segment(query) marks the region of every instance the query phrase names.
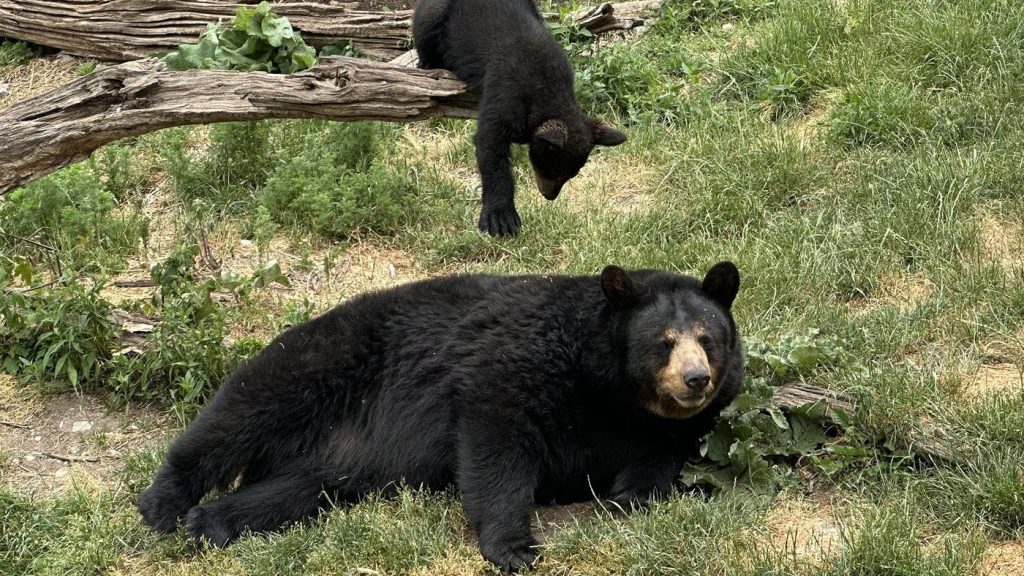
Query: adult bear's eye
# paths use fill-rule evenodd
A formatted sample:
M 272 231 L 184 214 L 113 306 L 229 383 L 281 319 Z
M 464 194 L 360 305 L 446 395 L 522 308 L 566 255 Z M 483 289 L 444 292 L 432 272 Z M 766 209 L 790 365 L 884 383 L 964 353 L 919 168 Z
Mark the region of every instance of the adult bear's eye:
M 712 345 L 712 341 L 711 337 L 705 334 L 701 334 L 698 338 L 698 342 L 703 349 L 708 350 Z

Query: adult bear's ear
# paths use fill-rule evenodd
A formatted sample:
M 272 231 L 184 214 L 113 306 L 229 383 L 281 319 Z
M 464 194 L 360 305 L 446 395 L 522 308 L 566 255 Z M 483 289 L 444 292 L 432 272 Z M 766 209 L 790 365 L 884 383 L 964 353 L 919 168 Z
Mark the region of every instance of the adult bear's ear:
M 612 307 L 619 310 L 625 310 L 636 306 L 647 295 L 648 291 L 646 287 L 634 281 L 623 268 L 613 265 L 604 267 L 600 277 L 602 290 Z
M 534 133 L 534 138 L 538 140 L 546 143 L 558 149 L 563 149 L 567 138 L 568 130 L 566 125 L 562 120 L 556 119 L 549 119 L 544 122 L 538 127 Z
M 590 119 L 592 129 L 594 142 L 596 145 L 609 146 L 616 146 L 625 142 L 627 138 L 626 134 L 614 128 L 604 120 Z
M 723 261 L 716 264 L 709 269 L 700 283 L 699 289 L 726 308 L 730 309 L 739 289 L 740 279 L 738 269 L 732 262 Z

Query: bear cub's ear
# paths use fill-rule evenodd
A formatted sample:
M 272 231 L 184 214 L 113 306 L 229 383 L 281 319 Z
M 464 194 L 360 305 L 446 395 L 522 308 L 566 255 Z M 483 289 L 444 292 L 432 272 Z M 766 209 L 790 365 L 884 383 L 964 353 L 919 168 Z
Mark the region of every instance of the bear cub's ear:
M 625 142 L 627 138 L 626 134 L 614 128 L 605 121 L 591 118 L 590 123 L 592 127 L 593 139 L 595 145 L 610 146 L 616 146 Z
M 566 125 L 562 120 L 556 119 L 549 119 L 538 126 L 533 136 L 538 140 L 546 143 L 557 149 L 563 149 L 568 135 L 568 129 Z
M 700 284 L 699 289 L 726 308 L 730 309 L 739 289 L 740 279 L 738 269 L 732 262 L 723 261 L 716 264 L 709 269 Z
M 624 269 L 610 264 L 604 268 L 600 277 L 602 291 L 614 309 L 625 310 L 638 305 L 648 292 L 646 287 L 634 281 Z

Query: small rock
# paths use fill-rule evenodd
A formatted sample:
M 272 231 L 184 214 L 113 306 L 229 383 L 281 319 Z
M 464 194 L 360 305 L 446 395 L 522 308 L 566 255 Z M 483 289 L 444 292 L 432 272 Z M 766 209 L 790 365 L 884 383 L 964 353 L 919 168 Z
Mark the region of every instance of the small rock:
M 246 248 L 251 248 L 254 244 L 253 240 L 242 239 L 240 240 L 239 241 L 239 245 Z
M 71 430 L 72 433 L 80 433 L 88 431 L 92 429 L 92 423 L 88 421 L 77 421 L 73 423 Z
M 36 442 L 40 442 L 41 440 L 41 436 L 36 436 L 32 439 Z
M 0 97 L 2 97 L 8 93 L 10 88 L 10 84 L 8 83 L 0 83 Z
M 68 470 L 67 467 L 62 465 L 62 467 L 55 471 L 54 476 L 58 478 L 66 476 L 68 474 Z
M 730 32 L 734 30 L 735 28 L 735 24 L 727 22 L 722 25 L 722 30 L 725 32 Z
M 36 456 L 33 454 L 26 454 L 23 458 L 24 461 L 30 462 L 35 460 Z

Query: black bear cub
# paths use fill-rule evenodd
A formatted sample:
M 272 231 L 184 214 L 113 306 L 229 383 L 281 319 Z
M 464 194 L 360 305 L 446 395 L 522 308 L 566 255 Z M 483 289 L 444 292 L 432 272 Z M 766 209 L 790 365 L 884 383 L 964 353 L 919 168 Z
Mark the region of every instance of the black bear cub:
M 482 184 L 482 209 L 478 225 L 481 230 L 492 235 L 514 235 L 520 229 L 520 218 L 514 206 L 514 183 L 509 156 L 510 144 L 529 144 L 529 156 L 540 193 L 549 200 L 554 200 L 567 180 L 575 176 L 583 166 L 595 145 L 615 146 L 625 141 L 626 136 L 606 123 L 584 115 L 575 98 L 573 70 L 563 49 L 545 26 L 532 0 L 417 0 L 413 18 L 413 36 L 421 68 L 443 68 L 452 71 L 479 95 L 478 126 L 475 141 L 477 162 Z
M 529 526 L 532 504 L 588 500 L 596 492 L 628 508 L 669 492 L 685 460 L 739 390 L 743 369 L 740 338 L 730 310 L 740 283 L 735 265 L 722 261 L 699 279 L 656 270 L 627 271 L 610 265 L 598 276 L 512 276 L 470 275 L 437 278 L 357 297 L 320 317 L 287 330 L 234 373 L 171 448 L 153 483 L 137 502 L 146 523 L 170 533 L 182 518 L 190 536 L 224 546 L 246 531 L 269 531 L 314 515 L 337 502 L 352 503 L 368 493 L 404 484 L 439 489 L 456 484 L 484 557 L 508 572 L 532 565 L 538 554 Z M 237 479 L 238 488 L 202 505 L 199 500 L 212 489 L 227 490 Z

